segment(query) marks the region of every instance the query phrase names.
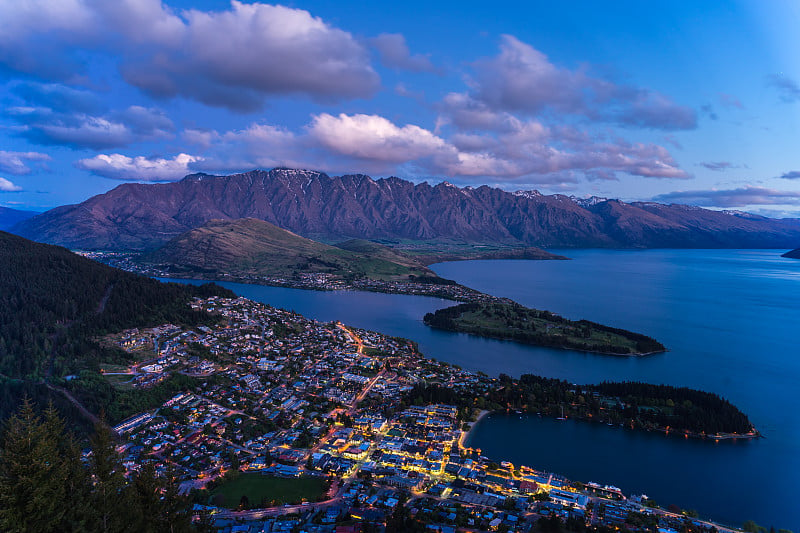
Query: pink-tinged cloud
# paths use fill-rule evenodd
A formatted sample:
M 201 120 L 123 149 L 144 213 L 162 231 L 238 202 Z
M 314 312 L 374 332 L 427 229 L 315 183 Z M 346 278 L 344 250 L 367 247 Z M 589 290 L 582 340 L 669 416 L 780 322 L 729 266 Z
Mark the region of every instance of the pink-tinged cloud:
M 744 109 L 744 106 L 740 100 L 736 97 L 732 95 L 724 93 L 719 93 L 719 99 L 720 103 L 725 107 L 729 108 Z
M 401 34 L 383 33 L 369 40 L 369 42 L 378 52 L 382 63 L 387 67 L 417 72 L 435 72 L 436 68 L 431 61 L 428 56 L 417 54 L 412 55 L 406 42 L 405 37 Z
M 415 125 L 398 126 L 382 116 L 357 114 L 352 116 L 344 114 L 334 116 L 324 113 L 314 117 L 308 128 L 308 134 L 322 146 L 340 155 L 363 159 L 398 163 L 432 156 L 452 149 L 445 141 L 428 130 Z
M 443 175 L 449 177 L 513 180 L 524 178 L 542 183 L 549 183 L 568 174 L 571 181 L 583 174 L 587 179 L 615 179 L 618 172 L 649 178 L 688 178 L 688 174 L 679 167 L 665 148 L 651 144 L 629 143 L 621 139 L 602 141 L 569 127 L 548 127 L 535 120 L 521 121 L 512 117 L 501 132 L 489 131 L 469 133 L 457 132 L 449 136 L 440 135 L 415 124 L 398 125 L 382 116 L 360 114 L 315 115 L 302 132 L 297 134 L 285 129 L 263 124 L 254 124 L 247 128 L 224 133 L 190 130 L 183 138 L 192 141 L 202 152 L 204 160 L 191 165 L 195 170 L 242 169 L 272 164 L 318 168 L 333 171 L 366 171 L 379 174 Z
M 756 205 L 800 205 L 800 192 L 792 191 L 782 191 L 761 187 L 747 186 L 742 188 L 730 189 L 718 189 L 687 191 L 678 191 L 657 195 L 653 200 L 659 202 L 688 204 L 709 207 L 724 207 L 729 208 Z
M 15 192 L 22 191 L 23 189 L 9 180 L 5 178 L 0 177 L 0 192 Z
M 79 54 L 81 50 L 96 50 L 117 54 L 124 79 L 152 96 L 166 98 L 179 96 L 240 111 L 258 109 L 269 95 L 299 94 L 323 101 L 368 97 L 379 88 L 379 78 L 371 66 L 368 50 L 349 33 L 337 28 L 301 9 L 259 3 L 247 4 L 233 0 L 229 9 L 222 11 L 205 11 L 194 9 L 176 12 L 158 0 L 32 0 L 25 2 L 0 2 L 0 67 L 50 80 L 76 80 L 76 72 L 85 72 Z
M 490 109 L 534 114 L 551 113 L 583 116 L 592 120 L 611 123 L 626 127 L 678 130 L 693 129 L 698 125 L 695 110 L 677 104 L 666 96 L 651 90 L 618 84 L 612 81 L 593 76 L 584 68 L 573 70 L 557 66 L 542 52 L 510 35 L 504 35 L 501 40 L 500 54 L 474 62 L 475 78 L 471 95 L 474 100 L 484 103 Z
M 174 126 L 171 120 L 160 110 L 138 106 L 131 106 L 126 109 L 112 112 L 102 115 L 92 115 L 80 112 L 61 111 L 45 107 L 13 107 L 6 110 L 6 115 L 19 124 L 14 130 L 19 135 L 35 143 L 45 145 L 61 145 L 79 149 L 88 148 L 97 150 L 121 147 L 137 142 L 158 140 L 171 137 Z
M 162 158 L 148 158 L 143 156 L 129 157 L 122 154 L 100 154 L 91 158 L 82 159 L 74 163 L 76 167 L 90 172 L 96 175 L 108 178 L 129 181 L 140 181 L 157 182 L 174 181 L 180 179 L 191 172 L 190 167 L 192 163 L 198 162 L 202 158 L 182 153 L 170 159 Z
M 0 171 L 14 175 L 26 175 L 32 172 L 30 165 L 31 162 L 45 162 L 51 160 L 50 156 L 46 154 L 37 152 L 24 152 L 6 151 L 0 150 Z

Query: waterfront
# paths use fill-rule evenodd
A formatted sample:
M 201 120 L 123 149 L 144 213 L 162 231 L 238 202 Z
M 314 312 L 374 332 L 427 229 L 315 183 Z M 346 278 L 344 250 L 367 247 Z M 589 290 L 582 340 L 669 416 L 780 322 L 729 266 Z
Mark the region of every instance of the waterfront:
M 638 380 L 690 386 L 722 394 L 744 410 L 766 438 L 753 442 L 715 443 L 677 439 L 589 424 L 579 440 L 574 434 L 517 418 L 504 421 L 517 427 L 495 426 L 499 417 L 488 417 L 477 427 L 469 442 L 499 459 L 510 458 L 586 481 L 592 480 L 597 463 L 605 463 L 617 473 L 594 481 L 617 484 L 626 492 L 643 490 L 662 504 L 672 503 L 699 510 L 701 514 L 738 525 L 745 519 L 798 530 L 800 512 L 795 504 L 795 478 L 800 469 L 800 414 L 794 409 L 796 385 L 800 377 L 795 334 L 800 326 L 800 262 L 781 258 L 779 251 L 716 251 L 658 250 L 633 252 L 578 250 L 566 252 L 574 261 L 478 261 L 434 265 L 437 273 L 479 290 L 576 319 L 584 318 L 653 336 L 671 351 L 646 358 L 621 358 L 533 347 L 433 330 L 421 324 L 424 313 L 452 303 L 441 299 L 353 292 L 330 293 L 224 283 L 244 297 L 295 310 L 318 320 L 334 320 L 416 340 L 426 355 L 494 375 L 501 372 L 517 375 L 528 372 L 586 383 L 608 380 Z M 562 458 L 568 460 L 572 470 L 559 470 Z M 520 443 L 529 442 L 527 457 Z

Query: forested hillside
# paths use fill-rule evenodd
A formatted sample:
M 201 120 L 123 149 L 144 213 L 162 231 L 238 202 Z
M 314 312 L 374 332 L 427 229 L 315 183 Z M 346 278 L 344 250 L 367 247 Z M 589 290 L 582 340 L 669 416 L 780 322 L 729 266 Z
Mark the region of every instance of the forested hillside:
M 4 232 L 0 232 L 0 415 L 7 414 L 12 402 L 22 393 L 41 397 L 41 384 L 45 378 L 55 378 L 81 370 L 97 368 L 98 362 L 124 358 L 124 352 L 102 347 L 93 340 L 96 336 L 121 329 L 166 323 L 197 323 L 212 320 L 208 315 L 193 310 L 187 305 L 192 297 L 217 294 L 231 296 L 231 292 L 214 285 L 194 286 L 162 283 L 149 278 L 121 271 L 89 260 L 60 247 L 38 244 Z

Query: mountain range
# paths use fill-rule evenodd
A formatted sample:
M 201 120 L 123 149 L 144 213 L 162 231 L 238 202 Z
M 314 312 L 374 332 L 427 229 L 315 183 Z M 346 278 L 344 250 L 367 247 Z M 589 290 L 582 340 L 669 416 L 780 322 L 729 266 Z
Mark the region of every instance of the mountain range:
M 160 184 L 125 184 L 75 205 L 61 206 L 16 224 L 11 231 L 31 239 L 75 249 L 110 250 L 152 250 L 183 233 L 214 219 L 258 218 L 305 237 L 330 242 L 352 239 L 368 239 L 396 245 L 411 242 L 491 243 L 495 245 L 555 247 L 795 248 L 800 240 L 800 219 L 773 219 L 745 213 L 714 211 L 686 205 L 633 202 L 599 198 L 579 200 L 563 195 L 544 195 L 534 191 L 509 192 L 488 186 L 460 187 L 444 182 L 434 185 L 412 182 L 393 177 L 376 180 L 361 174 L 331 177 L 316 171 L 279 168 L 268 171 L 260 170 L 226 176 L 195 174 L 176 182 Z

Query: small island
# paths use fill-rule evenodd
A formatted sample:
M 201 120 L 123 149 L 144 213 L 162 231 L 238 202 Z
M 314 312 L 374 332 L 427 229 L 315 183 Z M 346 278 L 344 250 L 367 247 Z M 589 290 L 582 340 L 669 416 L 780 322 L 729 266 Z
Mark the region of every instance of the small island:
M 800 259 L 800 248 L 798 248 L 783 254 L 782 253 L 782 257 L 797 259 Z
M 471 302 L 442 309 L 425 315 L 424 324 L 435 328 L 549 347 L 623 356 L 640 356 L 667 351 L 663 345 L 651 337 L 621 329 L 603 325 L 586 320 L 572 321 L 550 312 L 528 308 L 514 302 Z

